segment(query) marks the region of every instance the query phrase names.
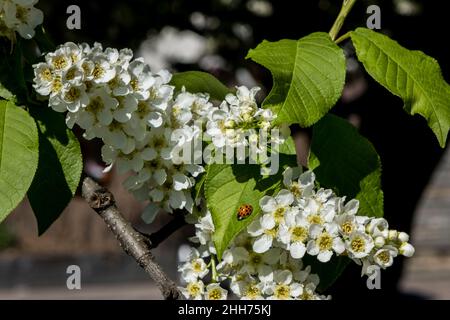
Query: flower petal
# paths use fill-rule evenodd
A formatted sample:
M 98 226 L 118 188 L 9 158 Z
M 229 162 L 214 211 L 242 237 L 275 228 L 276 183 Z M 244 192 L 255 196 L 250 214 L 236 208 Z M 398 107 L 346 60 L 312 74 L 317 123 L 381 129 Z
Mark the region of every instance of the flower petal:
M 305 245 L 303 243 L 299 242 L 295 242 L 291 244 L 290 249 L 290 253 L 292 257 L 292 258 L 297 259 L 303 258 L 304 254 L 305 256 L 306 249 Z
M 273 241 L 272 237 L 266 234 L 264 234 L 257 238 L 256 240 L 253 244 L 253 250 L 257 253 L 263 253 L 269 250 L 272 245 L 272 241 Z
M 294 200 L 294 196 L 293 195 L 290 191 L 284 189 L 280 191 L 275 198 L 278 204 L 282 206 L 287 206 L 291 205 Z

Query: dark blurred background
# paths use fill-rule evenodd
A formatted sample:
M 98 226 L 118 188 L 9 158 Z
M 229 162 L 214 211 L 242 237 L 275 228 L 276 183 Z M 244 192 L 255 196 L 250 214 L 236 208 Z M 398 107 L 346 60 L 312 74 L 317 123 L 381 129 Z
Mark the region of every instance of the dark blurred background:
M 40 0 L 38 6 L 45 14 L 45 26 L 54 43 L 75 42 L 101 42 L 105 47 L 130 48 L 149 63 L 155 72 L 164 67 L 173 71 L 200 70 L 211 72 L 229 86 L 240 84 L 263 87 L 263 97 L 270 89 L 272 82 L 269 72 L 245 58 L 248 51 L 264 39 L 274 41 L 286 38 L 297 39 L 315 31 L 328 32 L 341 6 L 341 0 L 270 1 L 266 0 L 229 0 L 191 1 L 183 0 L 145 1 L 141 0 L 127 1 L 61 1 Z M 402 109 L 402 101 L 389 93 L 365 74 L 355 58 L 350 42 L 342 42 L 348 56 L 347 83 L 342 99 L 332 112 L 349 119 L 374 145 L 381 157 L 383 168 L 383 186 L 385 194 L 385 215 L 392 228 L 412 232 L 412 241 L 417 250 L 415 257 L 404 262 L 397 258 L 395 266 L 382 273 L 382 290 L 368 290 L 357 266 L 349 267 L 330 292 L 336 297 L 387 297 L 421 299 L 450 297 L 450 154 L 441 149 L 424 119 L 407 115 Z M 123 254 L 98 217 L 79 199 L 75 199 L 60 218 L 43 237 L 37 238 L 35 222 L 26 199 L 0 228 L 0 298 L 159 298 L 158 293 L 130 258 Z M 347 20 L 343 30 L 366 26 L 368 5 L 380 5 L 382 30 L 408 48 L 421 50 L 439 60 L 445 79 L 450 80 L 450 47 L 447 40 L 449 12 L 441 1 L 397 0 L 372 1 L 359 0 Z M 103 165 L 99 156 L 99 142 L 82 142 L 86 173 L 93 176 L 112 189 L 118 199 L 119 208 L 144 231 L 148 229 L 139 219 L 140 205 L 119 186 L 124 177 L 102 174 Z M 175 278 L 177 260 L 186 253 L 181 241 L 190 230 L 186 228 L 169 239 L 155 254 Z M 83 290 L 76 292 L 66 290 L 64 269 L 71 264 L 79 264 L 83 271 Z M 67 7 L 74 4 L 81 8 L 81 30 L 66 29 Z M 156 224 L 163 225 L 169 218 L 162 216 Z M 308 135 L 307 131 L 298 134 Z

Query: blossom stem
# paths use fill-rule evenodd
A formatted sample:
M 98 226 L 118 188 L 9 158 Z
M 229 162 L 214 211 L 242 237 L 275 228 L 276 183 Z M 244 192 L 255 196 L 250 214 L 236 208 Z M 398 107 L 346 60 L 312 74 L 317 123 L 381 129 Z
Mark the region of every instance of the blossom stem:
M 330 36 L 333 41 L 335 41 L 344 23 L 347 16 L 356 2 L 356 0 L 344 0 L 340 11 L 338 16 L 335 21 L 329 33 Z
M 211 260 L 210 264 L 211 262 L 212 276 L 212 280 L 213 282 L 217 282 L 218 280 L 217 272 L 216 267 L 215 255 L 213 255 L 211 256 Z

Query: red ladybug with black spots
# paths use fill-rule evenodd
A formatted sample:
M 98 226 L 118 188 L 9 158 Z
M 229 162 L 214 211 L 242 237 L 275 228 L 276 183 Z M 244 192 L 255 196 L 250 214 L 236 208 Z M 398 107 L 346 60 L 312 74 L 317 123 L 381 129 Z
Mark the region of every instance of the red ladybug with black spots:
M 251 215 L 253 211 L 253 207 L 249 204 L 244 204 L 240 206 L 237 213 L 237 217 L 238 221 L 244 220 L 245 219 Z

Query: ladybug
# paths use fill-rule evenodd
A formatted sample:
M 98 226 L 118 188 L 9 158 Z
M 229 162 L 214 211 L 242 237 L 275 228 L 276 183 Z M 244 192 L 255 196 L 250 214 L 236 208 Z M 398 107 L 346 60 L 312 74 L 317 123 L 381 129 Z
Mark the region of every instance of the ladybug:
M 248 217 L 252 214 L 253 210 L 253 207 L 249 204 L 244 204 L 240 206 L 237 213 L 237 217 L 238 221 L 240 221 Z

